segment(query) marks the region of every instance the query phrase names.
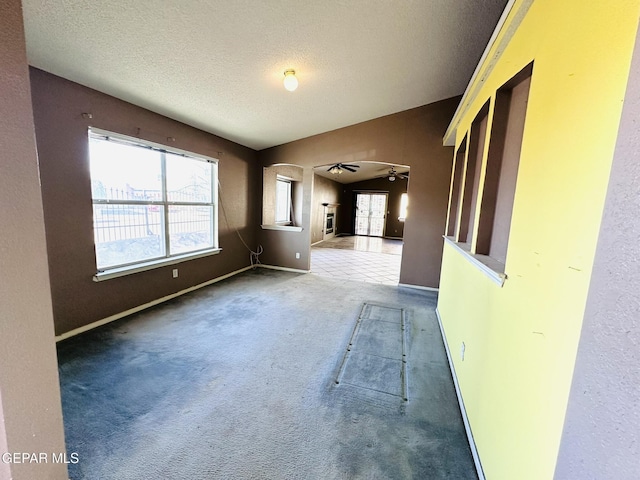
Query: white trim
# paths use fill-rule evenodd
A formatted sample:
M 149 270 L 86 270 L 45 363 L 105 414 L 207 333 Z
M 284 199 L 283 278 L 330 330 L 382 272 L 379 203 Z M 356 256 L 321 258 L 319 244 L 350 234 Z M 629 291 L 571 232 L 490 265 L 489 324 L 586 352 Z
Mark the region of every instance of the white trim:
M 269 269 L 283 271 L 297 273 L 301 273 L 306 274 L 311 272 L 311 270 L 296 269 L 287 267 L 275 266 L 271 265 L 260 264 L 256 265 L 256 266 Z
M 262 230 L 271 230 L 288 231 L 301 232 L 304 228 L 297 226 L 275 225 L 261 225 Z
M 453 146 L 453 144 L 447 144 L 447 139 L 453 134 L 452 127 L 456 118 L 460 112 L 465 101 L 469 93 L 470 89 L 477 77 L 483 64 L 487 58 L 490 51 L 507 19 L 510 12 L 516 0 L 509 0 L 503 11 L 479 61 L 478 62 L 464 92 L 461 100 L 452 118 L 452 122 L 448 127 L 444 136 L 445 146 Z
M 106 269 L 97 273 L 93 277 L 93 281 L 98 282 L 150 270 L 164 266 L 172 265 L 187 261 L 217 254 L 221 252 L 222 248 L 214 248 L 198 252 L 190 253 L 163 258 L 121 267 L 111 268 Z
M 445 133 L 443 145 L 448 146 L 455 146 L 455 130 L 453 127 L 454 123 L 458 123 L 457 118 L 462 109 L 469 94 L 471 87 L 479 74 L 481 68 L 488 56 L 490 51 L 507 19 L 510 12 L 516 0 L 509 0 L 489 40 L 464 92 L 461 100 L 452 118 L 452 120 Z
M 408 288 L 422 290 L 434 292 L 439 292 L 439 288 L 429 287 L 417 285 L 400 283 L 399 282 L 398 286 Z
M 459 116 L 463 115 L 463 110 L 468 109 L 471 103 L 475 98 L 481 85 L 489 75 L 500 58 L 504 50 L 504 46 L 509 42 L 531 6 L 535 0 L 524 0 L 519 6 L 516 12 L 497 48 L 495 54 L 488 60 L 490 51 L 493 47 L 513 8 L 517 0 L 509 0 L 483 53 L 466 88 L 461 100 L 443 137 L 443 146 L 455 146 L 456 137 L 455 133 L 460 120 Z M 488 61 L 487 67 L 473 93 L 471 93 L 471 87 L 475 85 L 476 80 L 485 61 Z
M 496 284 L 501 287 L 502 287 L 507 277 L 506 273 L 505 273 L 500 270 L 504 268 L 501 263 L 494 259 L 485 255 L 473 254 L 461 246 L 461 244 L 457 243 L 450 237 L 443 235 L 445 242 L 451 246 L 465 257 L 471 264 L 477 268 Z
M 485 480 L 485 478 L 481 462 L 474 439 L 469 421 L 459 385 L 454 365 L 452 359 L 450 351 L 439 310 L 436 307 L 435 311 L 440 329 L 447 356 L 450 369 L 453 380 L 458 401 L 466 433 L 479 480 Z
M 311 246 L 314 246 L 319 244 L 320 243 L 324 242 L 325 240 L 323 239 L 311 244 Z
M 148 308 L 167 301 L 182 295 L 221 281 L 248 270 L 253 266 L 248 266 L 243 268 L 191 287 L 144 304 L 110 316 L 64 333 L 55 337 L 56 342 L 58 342 L 93 329 L 135 313 L 139 312 Z
M 189 151 L 184 150 L 163 144 L 147 140 L 143 138 L 131 136 L 106 130 L 100 128 L 89 126 L 88 128 L 89 132 L 99 137 L 100 136 L 123 141 L 134 146 L 145 148 L 151 147 L 162 152 L 172 153 L 193 158 L 210 163 L 219 164 L 219 159 L 205 155 Z

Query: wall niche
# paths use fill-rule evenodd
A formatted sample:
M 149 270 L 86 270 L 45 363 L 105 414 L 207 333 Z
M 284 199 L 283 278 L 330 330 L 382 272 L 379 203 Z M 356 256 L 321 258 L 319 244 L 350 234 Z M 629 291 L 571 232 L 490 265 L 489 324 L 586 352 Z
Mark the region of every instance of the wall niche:
M 282 164 L 263 167 L 263 188 L 262 229 L 302 231 L 303 192 L 302 180 L 303 176 L 303 168 L 299 166 Z

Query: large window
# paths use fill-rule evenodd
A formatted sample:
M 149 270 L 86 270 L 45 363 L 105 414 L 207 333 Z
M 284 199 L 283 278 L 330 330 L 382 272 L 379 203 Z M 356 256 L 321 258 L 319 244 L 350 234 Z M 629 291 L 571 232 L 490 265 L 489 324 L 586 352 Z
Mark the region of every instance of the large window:
M 93 204 L 95 250 L 98 272 L 113 269 L 147 265 L 208 252 L 217 249 L 217 212 L 214 204 L 217 193 L 217 164 L 215 160 L 98 130 L 90 129 L 89 136 L 90 168 Z

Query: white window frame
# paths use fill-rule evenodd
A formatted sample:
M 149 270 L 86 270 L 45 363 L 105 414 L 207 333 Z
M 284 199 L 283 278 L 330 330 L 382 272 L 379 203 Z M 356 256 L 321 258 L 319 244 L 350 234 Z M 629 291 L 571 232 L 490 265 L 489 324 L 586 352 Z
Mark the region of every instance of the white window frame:
M 216 254 L 220 252 L 218 240 L 218 211 L 217 207 L 218 189 L 218 160 L 213 158 L 151 142 L 95 128 L 90 126 L 87 139 L 97 138 L 135 147 L 154 150 L 161 153 L 162 169 L 162 200 L 112 200 L 92 198 L 92 204 L 131 205 L 156 205 L 164 210 L 164 219 L 163 232 L 165 252 L 163 256 L 126 264 L 116 265 L 104 268 L 96 267 L 97 271 L 93 278 L 94 281 L 101 281 L 179 263 L 184 261 Z M 169 201 L 167 194 L 166 169 L 166 153 L 206 162 L 212 165 L 211 202 L 197 202 Z M 186 206 L 210 206 L 212 210 L 211 234 L 212 246 L 206 248 L 178 254 L 170 255 L 169 230 L 169 209 L 171 205 Z
M 292 189 L 293 187 L 291 179 L 278 175 L 276 178 L 276 192 L 275 207 L 276 205 L 275 214 L 275 221 L 276 225 L 291 225 L 292 221 L 291 214 L 293 197 L 292 199 Z M 280 199 L 278 185 L 280 183 L 287 184 L 287 207 L 286 212 L 284 218 L 278 218 L 278 206 Z

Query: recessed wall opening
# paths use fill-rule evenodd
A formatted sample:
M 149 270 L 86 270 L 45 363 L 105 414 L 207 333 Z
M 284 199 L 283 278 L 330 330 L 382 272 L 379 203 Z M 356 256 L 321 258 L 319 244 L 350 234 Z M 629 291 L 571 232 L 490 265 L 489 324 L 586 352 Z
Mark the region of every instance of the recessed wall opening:
M 458 221 L 459 217 L 458 213 L 460 201 L 460 195 L 462 179 L 462 175 L 464 170 L 465 159 L 467 148 L 467 136 L 465 136 L 460 145 L 456 153 L 454 160 L 452 184 L 447 224 L 447 236 L 455 237 L 458 226 Z
M 311 242 L 311 272 L 317 275 L 393 285 L 399 284 L 403 242 L 404 226 L 411 209 L 408 192 L 409 166 L 389 163 L 358 161 L 349 159 L 338 159 L 328 164 L 314 167 L 314 185 L 312 197 Z M 350 166 L 351 170 L 344 169 L 341 173 L 334 173 L 332 167 L 340 160 Z
M 469 144 L 469 158 L 474 158 L 473 179 L 471 186 L 471 204 L 469 208 L 469 221 L 467 227 L 467 236 L 465 242 L 471 244 L 473 237 L 474 224 L 479 203 L 478 196 L 478 192 L 480 188 L 480 176 L 482 172 L 482 160 L 487 133 L 487 124 L 489 117 L 489 104 L 487 103 L 482 109 L 471 126 L 471 140 Z
M 275 165 L 263 168 L 263 211 L 262 226 L 293 227 L 300 227 L 302 223 L 303 195 L 302 179 L 303 171 L 301 167 L 290 165 Z
M 487 255 L 504 264 L 506 259 L 518 171 L 533 64 L 529 64 L 496 92 L 494 115 L 488 152 L 484 187 L 478 227 L 478 235 L 475 253 Z
M 474 223 L 478 206 L 478 195 L 487 128 L 489 104 L 487 102 L 477 115 L 471 127 L 470 137 L 467 160 L 467 167 L 465 177 L 464 196 L 462 204 L 460 231 L 458 241 L 461 242 L 471 244 L 474 228 Z

